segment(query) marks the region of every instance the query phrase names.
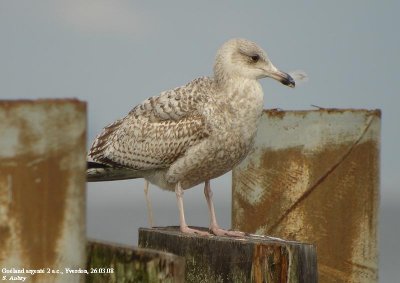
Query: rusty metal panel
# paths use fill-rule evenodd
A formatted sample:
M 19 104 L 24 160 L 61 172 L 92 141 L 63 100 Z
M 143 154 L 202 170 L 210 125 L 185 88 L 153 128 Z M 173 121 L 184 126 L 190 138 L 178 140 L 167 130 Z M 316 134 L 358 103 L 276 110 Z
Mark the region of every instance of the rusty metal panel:
M 270 110 L 263 113 L 255 143 L 255 149 L 233 172 L 233 193 L 232 224 L 234 229 L 315 244 L 318 252 L 319 282 L 378 282 L 378 258 L 377 229 L 379 198 L 379 167 L 381 114 L 379 110 L 354 110 L 322 109 L 310 111 L 284 111 Z
M 78 282 L 84 279 L 80 274 L 71 275 L 65 274 L 65 268 L 75 269 L 84 268 L 86 263 L 85 250 L 86 241 L 85 228 L 85 186 L 86 114 L 86 103 L 70 99 L 60 100 L 38 100 L 0 101 L 0 269 L 0 277 L 6 281 L 24 277 L 26 282 Z

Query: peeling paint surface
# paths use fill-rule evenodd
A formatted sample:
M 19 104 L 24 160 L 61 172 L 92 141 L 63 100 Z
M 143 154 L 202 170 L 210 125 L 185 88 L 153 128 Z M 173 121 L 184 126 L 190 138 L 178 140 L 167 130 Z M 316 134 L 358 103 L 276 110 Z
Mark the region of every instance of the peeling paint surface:
M 348 110 L 322 109 L 311 111 L 265 111 L 260 124 L 255 144 L 255 149 L 233 172 L 233 199 L 232 220 L 233 228 L 248 232 L 265 234 L 292 240 L 312 243 L 317 246 L 318 258 L 319 282 L 378 282 L 378 272 L 377 223 L 379 198 L 380 110 Z
M 11 269 L 46 269 L 83 268 L 85 264 L 85 176 L 86 104 L 75 100 L 66 99 L 62 100 L 13 101 L 0 101 L 0 146 L 0 158 L 0 266 Z M 81 277 L 55 274 L 39 274 L 31 276 L 26 274 L 31 282 L 79 282 Z

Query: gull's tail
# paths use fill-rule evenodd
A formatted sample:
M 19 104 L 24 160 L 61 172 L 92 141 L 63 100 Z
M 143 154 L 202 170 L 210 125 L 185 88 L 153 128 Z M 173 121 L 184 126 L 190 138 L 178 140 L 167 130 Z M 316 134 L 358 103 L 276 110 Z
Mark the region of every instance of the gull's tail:
M 139 170 L 135 170 L 127 168 L 116 167 L 112 167 L 98 162 L 88 161 L 87 164 L 87 182 L 110 181 L 118 180 L 131 179 L 139 178 L 143 177 L 143 172 Z

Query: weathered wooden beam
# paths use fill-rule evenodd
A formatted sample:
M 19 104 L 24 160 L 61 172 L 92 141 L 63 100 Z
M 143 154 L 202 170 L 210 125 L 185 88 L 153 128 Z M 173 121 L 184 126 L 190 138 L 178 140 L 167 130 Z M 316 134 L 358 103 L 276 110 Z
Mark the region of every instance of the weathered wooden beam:
M 233 170 L 232 227 L 236 229 L 252 233 L 269 235 L 297 241 L 313 243 L 318 249 L 318 260 L 319 282 L 378 282 L 378 256 L 377 231 L 379 196 L 380 110 L 356 110 L 320 109 L 309 111 L 264 111 L 255 142 L 255 150 L 238 166 Z
M 24 278 L 30 282 L 78 282 L 84 278 L 79 274 L 62 274 L 64 268 L 77 269 L 86 265 L 85 246 L 86 242 L 85 225 L 85 173 L 86 163 L 85 159 L 86 145 L 86 103 L 69 99 L 27 101 L 29 100 L 0 101 L 0 268 L 1 280 L 8 282 Z
M 313 245 L 290 242 L 275 238 L 274 239 L 260 236 L 251 235 L 240 238 L 210 236 L 206 237 L 202 236 L 182 234 L 177 227 L 167 227 L 163 228 L 139 228 L 139 247 L 157 249 L 170 252 L 186 258 L 186 282 L 278 282 L 299 282 L 310 283 L 317 282 L 317 266 L 316 251 Z
M 88 264 L 87 269 L 90 275 L 86 277 L 86 282 L 104 283 L 115 282 L 168 283 L 166 282 L 177 283 L 184 283 L 185 267 L 185 262 L 183 258 L 170 253 L 148 249 L 127 246 L 101 242 L 89 241 L 88 246 Z

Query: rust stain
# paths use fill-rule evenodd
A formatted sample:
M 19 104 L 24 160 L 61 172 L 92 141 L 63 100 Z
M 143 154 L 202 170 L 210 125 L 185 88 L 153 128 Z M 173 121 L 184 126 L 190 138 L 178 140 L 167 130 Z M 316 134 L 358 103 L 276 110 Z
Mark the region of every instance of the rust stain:
M 259 244 L 254 246 L 252 262 L 252 282 L 258 283 L 271 282 L 287 282 L 288 278 L 289 266 L 289 256 L 286 250 L 286 248 L 278 245 L 272 245 L 268 246 L 261 244 Z
M 26 268 L 39 269 L 46 267 L 54 267 L 60 256 L 57 250 L 57 245 L 64 235 L 63 227 L 66 214 L 66 198 L 71 176 L 76 176 L 76 167 L 61 165 L 62 159 L 77 155 L 71 153 L 76 152 L 76 147 L 85 144 L 85 130 L 81 133 L 75 143 L 67 142 L 58 136 L 54 136 L 51 130 L 47 131 L 46 123 L 49 123 L 51 129 L 57 128 L 64 129 L 65 124 L 76 122 L 77 115 L 85 113 L 86 104 L 74 99 L 65 99 L 61 100 L 42 100 L 30 101 L 26 100 L 14 101 L 0 101 L 0 108 L 7 117 L 10 127 L 17 127 L 19 132 L 15 156 L 8 158 L 0 157 L 0 194 L 9 194 L 10 202 L 0 204 L 8 213 L 9 222 L 1 225 L 0 239 L 6 247 L 12 236 L 21 247 L 22 259 L 21 265 Z M 45 118 L 40 127 L 43 131 L 29 125 L 29 116 L 24 113 L 40 113 Z M 51 148 L 44 153 L 39 153 L 35 150 L 37 143 L 48 137 L 52 137 L 51 141 L 57 144 L 51 144 Z M 9 192 L 5 192 L 3 184 L 7 181 L 9 177 L 11 181 L 11 186 Z M 65 106 L 70 107 L 74 111 L 64 113 Z M 11 222 L 15 224 L 13 234 L 10 233 Z M 53 117 L 54 113 L 61 113 L 60 119 Z M 19 115 L 15 115 L 16 110 L 22 110 Z M 1 254 L 2 261 L 7 255 Z M 50 115 L 46 115 L 46 111 L 52 111 Z M 84 177 L 82 173 L 82 184 L 84 184 Z M 48 144 L 43 144 L 46 149 Z
M 57 241 L 61 235 L 65 210 L 65 199 L 68 183 L 68 175 L 57 166 L 63 155 L 62 153 L 50 156 L 41 162 L 38 162 L 32 169 L 25 165 L 31 160 L 34 160 L 38 156 L 26 155 L 16 160 L 19 174 L 13 176 L 13 188 L 12 192 L 13 204 L 11 208 L 11 214 L 14 215 L 19 227 L 21 244 L 25 255 L 25 259 L 31 268 L 43 268 L 43 266 L 53 266 L 56 259 L 56 249 Z M 3 170 L 9 174 L 13 174 L 13 171 Z
M 279 109 L 268 109 L 264 110 L 264 114 L 265 114 L 270 118 L 276 118 L 281 119 L 285 118 L 286 115 L 290 113 L 292 115 L 294 114 L 300 118 L 304 117 L 310 113 L 311 112 L 317 112 L 321 114 L 321 115 L 326 114 L 337 114 L 350 113 L 348 112 L 354 113 L 358 113 L 361 111 L 365 112 L 366 116 L 374 116 L 378 118 L 381 118 L 381 110 L 379 109 L 370 110 L 366 109 L 356 109 L 348 108 L 350 109 L 326 108 L 320 108 L 312 110 L 284 110 L 277 108 Z
M 11 235 L 10 227 L 4 224 L 0 224 L 0 241 L 3 243 L 1 244 L 6 246 L 9 245 L 9 242 Z M 2 261 L 5 259 L 7 250 L 5 249 L 0 249 L 0 261 Z M 0 205 L 3 206 L 1 203 Z
M 353 144 L 349 145 L 347 150 L 345 150 L 343 154 L 336 160 L 332 159 L 333 163 L 326 171 L 326 172 L 316 179 L 314 183 L 304 191 L 302 195 L 294 202 L 290 208 L 285 211 L 285 212 L 278 220 L 270 229 L 272 231 L 277 227 L 284 218 L 290 213 L 315 190 L 329 175 L 333 173 L 338 166 L 345 161 L 345 160 L 359 143 L 365 135 L 369 128 L 372 122 L 372 119 L 369 119 L 369 121 L 364 129 L 362 133 L 359 137 Z
M 234 182 L 239 186 L 234 191 L 234 205 L 241 210 L 241 214 L 236 215 L 233 219 L 234 227 L 249 232 L 254 232 L 263 227 L 265 234 L 271 234 L 279 237 L 316 244 L 318 251 L 318 264 L 347 275 L 347 280 L 351 280 L 352 272 L 359 269 L 356 265 L 348 263 L 345 259 L 355 262 L 365 261 L 376 262 L 376 247 L 371 245 L 377 237 L 376 220 L 378 205 L 378 193 L 376 189 L 379 182 L 377 173 L 379 161 L 378 145 L 373 141 L 368 141 L 357 145 L 349 144 L 327 147 L 321 154 L 304 155 L 300 147 L 274 151 L 265 150 L 260 158 L 261 162 L 260 166 L 249 165 L 250 169 L 236 174 Z M 311 193 L 307 193 L 294 203 L 287 197 L 288 193 L 284 190 L 293 190 L 294 184 L 302 179 L 301 174 L 288 174 L 287 170 L 294 161 L 310 171 L 310 185 L 314 184 L 321 176 L 326 175 Z M 244 184 L 249 178 L 265 187 L 265 195 L 258 205 L 252 205 L 244 196 L 249 188 Z M 319 282 L 335 282 L 332 278 L 332 272 L 326 273 L 327 268 L 321 268 Z M 343 160 L 326 176 L 327 168 L 331 168 L 333 163 L 337 162 L 338 157 L 344 155 L 353 146 L 347 157 Z M 376 278 L 377 266 L 368 270 L 361 270 L 367 278 Z M 304 219 L 305 225 L 300 228 L 291 226 L 299 217 Z M 363 255 L 358 254 L 356 246 L 364 246 Z M 275 225 L 278 218 L 280 225 Z M 292 194 L 299 194 L 294 190 Z M 245 192 L 240 195 L 239 191 Z
M 361 134 L 354 142 L 343 142 L 339 144 L 327 144 L 322 151 L 306 152 L 300 147 L 291 147 L 279 150 L 266 148 L 246 164 L 247 168 L 234 171 L 233 208 L 232 222 L 234 228 L 249 232 L 257 232 L 294 240 L 316 244 L 318 250 L 319 282 L 356 281 L 361 278 L 377 281 L 377 221 L 379 197 L 379 141 L 364 139 L 373 120 L 382 116 L 380 110 L 370 110 L 365 112 L 366 125 Z M 325 114 L 353 112 L 360 114 L 360 109 L 321 109 L 310 111 L 285 111 L 297 116 L 306 115 L 310 112 Z M 257 187 L 262 187 L 262 193 L 253 194 Z M 259 196 L 258 200 L 254 202 L 254 195 Z M 280 113 L 278 118 L 284 118 L 284 114 Z M 269 118 L 273 117 L 278 113 L 272 113 Z
M 287 112 L 279 109 L 270 109 L 268 110 L 264 110 L 264 114 L 265 112 L 269 118 L 274 118 L 283 119 L 285 117 L 286 113 Z
M 262 262 L 260 262 L 260 257 L 265 258 L 263 257 L 264 255 L 263 250 L 259 245 L 255 245 L 254 249 L 252 263 L 253 261 L 252 269 L 253 279 L 255 283 L 259 283 L 263 282 L 263 277 Z
M 291 172 L 287 170 L 293 162 L 300 164 L 304 164 L 306 160 L 300 148 L 294 148 L 283 151 L 278 151 L 274 152 L 270 151 L 265 151 L 261 158 L 261 165 L 250 164 L 247 170 L 239 173 L 235 172 L 234 183 L 240 184 L 240 188 L 233 191 L 233 198 L 237 205 L 244 210 L 245 214 L 241 219 L 236 219 L 236 214 L 232 222 L 240 224 L 240 228 L 244 231 L 252 232 L 255 227 L 265 226 L 270 227 L 274 219 L 278 219 L 282 213 L 287 208 L 281 206 L 289 203 L 288 194 L 281 193 L 288 190 L 303 177 L 301 172 Z M 265 188 L 260 200 L 256 204 L 248 202 L 247 198 L 240 196 L 239 191 L 243 192 L 243 195 L 248 195 L 255 185 Z M 285 155 L 288 159 L 284 159 Z M 289 174 L 290 178 L 287 177 Z

